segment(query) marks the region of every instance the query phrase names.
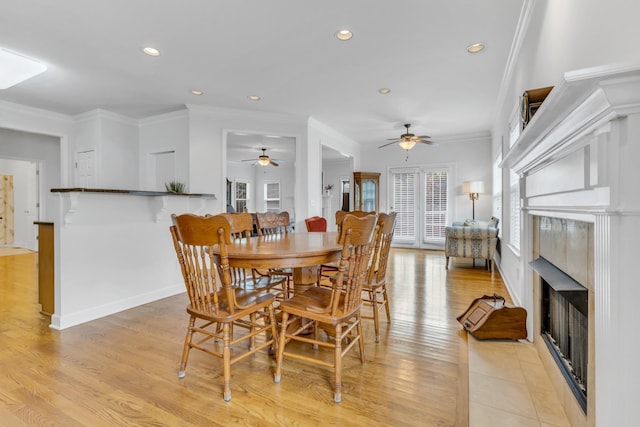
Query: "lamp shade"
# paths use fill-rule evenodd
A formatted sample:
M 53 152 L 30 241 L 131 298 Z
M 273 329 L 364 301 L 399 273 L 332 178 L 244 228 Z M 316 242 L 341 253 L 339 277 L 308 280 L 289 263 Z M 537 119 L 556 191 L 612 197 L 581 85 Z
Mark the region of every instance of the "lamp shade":
M 468 181 L 463 183 L 463 193 L 484 193 L 485 191 L 484 182 L 482 181 Z

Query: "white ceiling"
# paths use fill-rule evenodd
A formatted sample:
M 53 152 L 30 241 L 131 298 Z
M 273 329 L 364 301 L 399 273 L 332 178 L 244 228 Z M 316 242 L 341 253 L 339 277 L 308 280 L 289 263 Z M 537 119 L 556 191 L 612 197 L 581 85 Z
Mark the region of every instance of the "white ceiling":
M 361 144 L 376 146 L 403 133 L 403 123 L 412 123 L 414 133 L 431 135 L 434 139 L 488 132 L 523 0 L 393 0 L 328 0 L 320 1 L 280 0 L 190 1 L 126 0 L 91 1 L 81 0 L 3 0 L 0 15 L 0 46 L 40 60 L 48 66 L 46 73 L 0 92 L 0 99 L 73 115 L 100 108 L 137 118 L 178 109 L 187 103 L 293 114 L 317 119 Z M 349 42 L 338 41 L 333 34 L 345 26 L 355 33 Z M 466 46 L 483 41 L 488 47 L 477 55 L 467 53 Z M 144 45 L 159 48 L 161 56 L 153 58 L 140 53 Z M 389 95 L 380 95 L 377 90 L 384 87 L 392 89 Z M 261 95 L 260 102 L 249 101 L 247 95 Z M 191 95 L 192 88 L 205 91 L 203 96 Z

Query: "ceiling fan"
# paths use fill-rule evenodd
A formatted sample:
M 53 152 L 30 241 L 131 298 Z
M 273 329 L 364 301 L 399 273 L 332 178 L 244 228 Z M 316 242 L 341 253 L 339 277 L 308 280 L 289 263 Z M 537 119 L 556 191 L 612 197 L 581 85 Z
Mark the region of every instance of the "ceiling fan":
M 259 158 L 255 159 L 246 159 L 241 161 L 246 162 L 254 162 L 254 165 L 258 165 L 265 166 L 270 165 L 275 166 L 279 166 L 279 164 L 272 159 L 266 153 L 266 148 L 262 148 L 262 154 L 257 157 Z
M 384 144 L 377 148 L 382 148 L 397 142 L 399 143 L 400 147 L 408 151 L 414 147 L 418 143 L 422 143 L 430 145 L 437 145 L 434 141 L 430 140 L 431 137 L 426 135 L 417 136 L 409 131 L 411 124 L 403 124 L 406 129 L 406 133 L 402 134 L 399 138 L 391 138 L 389 139 L 391 142 Z

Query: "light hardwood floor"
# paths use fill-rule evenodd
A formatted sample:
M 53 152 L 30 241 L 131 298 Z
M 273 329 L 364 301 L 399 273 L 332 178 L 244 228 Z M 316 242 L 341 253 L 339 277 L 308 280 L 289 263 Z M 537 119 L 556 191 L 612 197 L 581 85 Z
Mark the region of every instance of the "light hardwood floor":
M 448 271 L 444 269 L 443 252 L 393 249 L 390 259 L 392 323 L 381 320 L 381 343 L 374 343 L 373 320 L 364 320 L 366 364 L 360 365 L 357 351 L 353 351 L 344 359 L 343 380 L 343 403 L 335 404 L 332 398 L 332 373 L 328 369 L 285 359 L 281 384 L 273 383 L 274 359 L 264 352 L 234 365 L 232 369 L 232 400 L 227 403 L 222 400 L 221 361 L 200 352 L 192 351 L 185 379 L 178 379 L 177 373 L 187 321 L 185 295 L 178 295 L 62 331 L 48 329 L 48 319 L 38 314 L 37 293 L 36 254 L 0 257 L 0 426 L 185 426 L 248 425 L 449 426 L 467 426 L 469 413 L 467 337 L 455 319 L 475 297 L 488 293 L 507 294 L 500 276 L 461 260 Z

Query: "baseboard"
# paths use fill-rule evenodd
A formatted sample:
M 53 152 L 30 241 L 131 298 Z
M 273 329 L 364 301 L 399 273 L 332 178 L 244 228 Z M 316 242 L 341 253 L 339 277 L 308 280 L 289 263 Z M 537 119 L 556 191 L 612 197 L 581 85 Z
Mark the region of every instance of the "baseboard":
M 62 315 L 52 314 L 50 328 L 58 330 L 64 329 L 107 316 L 142 305 L 185 292 L 184 284 L 181 283 L 147 293 L 138 295 L 99 306 L 89 307 L 77 312 Z

